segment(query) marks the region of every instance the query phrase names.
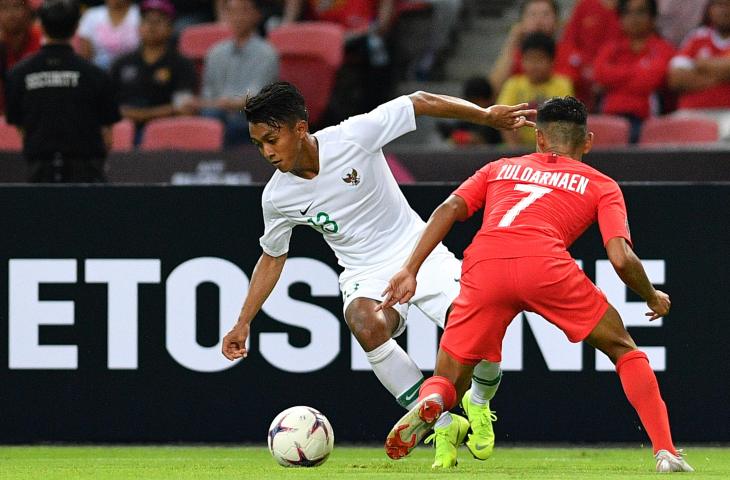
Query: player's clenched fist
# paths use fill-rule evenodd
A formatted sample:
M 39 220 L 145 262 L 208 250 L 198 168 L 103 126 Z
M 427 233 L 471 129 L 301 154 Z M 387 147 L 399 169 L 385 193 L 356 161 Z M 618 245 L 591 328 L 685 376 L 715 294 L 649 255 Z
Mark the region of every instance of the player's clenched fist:
M 222 352 L 225 357 L 230 360 L 234 360 L 247 357 L 247 352 L 245 344 L 249 335 L 250 327 L 248 323 L 240 322 L 239 321 L 223 339 L 222 344 Z

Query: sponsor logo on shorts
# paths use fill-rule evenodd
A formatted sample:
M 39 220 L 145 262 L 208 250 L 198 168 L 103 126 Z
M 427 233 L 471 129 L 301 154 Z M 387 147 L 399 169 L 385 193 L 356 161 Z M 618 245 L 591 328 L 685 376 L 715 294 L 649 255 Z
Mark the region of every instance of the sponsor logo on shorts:
M 359 283 L 355 283 L 355 284 L 351 291 L 347 292 L 343 292 L 344 299 L 348 299 L 352 294 L 359 289 Z

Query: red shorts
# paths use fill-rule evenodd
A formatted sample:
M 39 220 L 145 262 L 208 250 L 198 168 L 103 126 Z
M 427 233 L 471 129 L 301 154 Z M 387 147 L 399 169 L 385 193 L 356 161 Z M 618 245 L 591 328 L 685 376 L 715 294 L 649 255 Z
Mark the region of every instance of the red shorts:
M 475 364 L 483 359 L 495 362 L 501 361 L 502 342 L 507 328 L 515 316 L 523 310 L 537 313 L 562 330 L 571 342 L 581 342 L 593 330 L 608 308 L 608 302 L 604 294 L 588 278 L 572 259 L 545 257 L 521 257 L 515 258 L 482 260 L 471 265 L 461 276 L 461 291 L 453 304 L 440 345 L 450 355 L 464 364 Z

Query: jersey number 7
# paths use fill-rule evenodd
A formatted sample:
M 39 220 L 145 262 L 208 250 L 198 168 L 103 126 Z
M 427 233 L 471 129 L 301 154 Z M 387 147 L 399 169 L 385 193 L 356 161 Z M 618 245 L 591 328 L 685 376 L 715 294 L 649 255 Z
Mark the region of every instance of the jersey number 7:
M 529 193 L 523 198 L 507 211 L 498 224 L 499 227 L 506 227 L 510 226 L 518 215 L 526 208 L 540 198 L 552 191 L 552 189 L 545 187 L 529 184 L 516 184 L 514 188 L 516 190 Z

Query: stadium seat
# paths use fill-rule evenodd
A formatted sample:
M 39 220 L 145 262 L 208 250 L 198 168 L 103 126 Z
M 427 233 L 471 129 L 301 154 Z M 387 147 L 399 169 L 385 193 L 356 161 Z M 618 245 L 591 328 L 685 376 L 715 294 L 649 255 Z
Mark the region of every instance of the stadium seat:
M 269 40 L 280 53 L 280 78 L 296 85 L 302 93 L 307 104 L 310 123 L 317 125 L 328 104 L 335 82 L 336 74 L 342 64 L 344 55 L 344 28 L 336 24 L 327 22 L 300 22 L 279 27 L 270 32 Z
M 127 119 L 123 119 L 112 126 L 112 152 L 128 152 L 134 149 L 134 143 L 135 127 L 133 122 Z
M 216 44 L 231 37 L 232 33 L 229 26 L 225 23 L 215 22 L 211 22 L 188 26 L 181 32 L 178 44 L 178 50 L 182 54 L 194 62 L 199 81 L 202 76 L 202 72 L 204 59 L 208 51 Z
M 629 121 L 623 117 L 611 115 L 589 115 L 587 123 L 588 129 L 594 133 L 594 146 L 624 146 L 629 143 L 630 125 Z
M 716 121 L 712 119 L 699 116 L 678 117 L 676 116 L 653 117 L 645 121 L 642 127 L 639 143 L 643 145 L 652 144 L 677 144 L 700 143 L 710 143 L 718 141 L 719 137 L 719 130 Z
M 9 151 L 18 152 L 22 151 L 23 145 L 22 137 L 15 127 L 6 123 L 4 116 L 0 116 L 0 151 Z
M 226 23 L 212 22 L 193 25 L 187 27 L 181 32 L 179 40 L 179 52 L 192 60 L 197 62 L 202 61 L 210 48 L 217 43 L 231 37 L 232 33 L 229 26 Z
M 157 119 L 147 122 L 140 147 L 143 150 L 173 150 L 216 151 L 223 148 L 224 128 L 223 123 L 215 118 L 191 117 L 174 117 Z

